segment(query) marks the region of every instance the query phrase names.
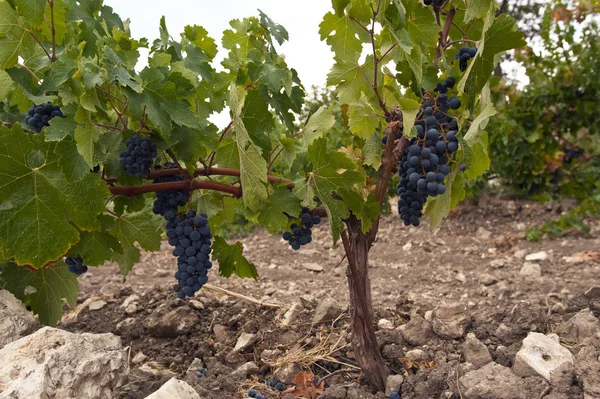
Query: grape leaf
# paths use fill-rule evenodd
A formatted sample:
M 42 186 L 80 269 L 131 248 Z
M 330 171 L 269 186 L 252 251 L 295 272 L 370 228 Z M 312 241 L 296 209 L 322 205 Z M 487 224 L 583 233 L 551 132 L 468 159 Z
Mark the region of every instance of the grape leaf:
M 369 55 L 363 65 L 356 62 L 345 62 L 338 59 L 327 76 L 327 85 L 337 86 L 338 98 L 343 103 L 349 104 L 353 102 L 358 101 L 363 93 L 371 100 L 373 97 L 373 90 L 371 86 L 371 82 L 367 79 L 364 71 L 373 71 L 374 64 L 372 55 Z M 379 84 L 383 79 L 379 73 Z
M 383 144 L 380 137 L 378 133 L 374 133 L 370 138 L 366 140 L 364 145 L 362 151 L 364 158 L 364 164 L 377 168 L 381 162 L 381 156 L 383 149 Z
M 463 186 L 464 184 L 464 180 L 462 172 L 455 166 L 452 172 L 447 176 L 445 184 L 446 186 L 446 192 L 442 195 L 434 198 L 430 198 L 427 204 L 426 213 L 430 216 L 431 226 L 432 229 L 436 229 L 440 226 L 441 222 L 457 204 L 465 198 L 466 193 Z
M 5 70 L 1 69 L 0 70 L 0 98 L 2 99 L 6 98 L 11 90 L 13 83 L 11 78 Z
M 350 214 L 348 206 L 345 202 L 333 197 L 342 188 L 351 187 L 355 184 L 365 184 L 365 174 L 356 171 L 356 163 L 343 152 L 327 152 L 327 138 L 318 138 L 308 149 L 308 160 L 313 164 L 313 169 L 306 180 L 297 182 L 294 191 L 298 197 L 303 198 L 305 204 L 312 204 L 314 195 L 318 197 L 323 203 L 329 219 L 334 243 L 338 240 L 343 227 L 342 220 L 348 218 Z
M 322 106 L 317 111 L 312 114 L 306 123 L 302 131 L 302 137 L 305 146 L 310 145 L 316 139 L 322 136 L 332 128 L 335 123 L 335 118 L 330 109 L 326 106 Z
M 349 123 L 349 127 L 351 132 L 365 139 L 371 137 L 375 131 L 378 131 L 381 127 L 384 120 L 381 115 L 378 115 L 376 111 L 362 98 L 360 102 L 350 104 L 348 109 Z
M 271 34 L 277 41 L 281 46 L 285 41 L 289 40 L 288 31 L 281 25 L 277 24 L 270 19 L 264 12 L 258 9 L 260 17 L 260 24 L 268 28 Z
M 36 27 L 42 25 L 45 9 L 48 3 L 47 0 L 14 0 L 18 11 L 20 15 L 27 17 L 27 20 L 34 24 Z
M 0 145 L 0 209 L 0 245 L 4 248 L 6 256 L 14 258 L 18 265 L 29 264 L 35 267 L 39 267 L 67 252 L 68 248 L 79 240 L 79 234 L 76 228 L 69 223 L 69 219 L 75 220 L 85 228 L 94 226 L 96 222 L 95 215 L 104 210 L 104 202 L 109 194 L 106 187 L 87 181 L 69 186 L 58 165 L 58 158 L 53 151 L 54 144 L 45 142 L 43 133 L 34 136 L 26 134 L 17 124 L 10 130 L 5 127 L 0 128 L 0 133 L 3 139 Z M 71 195 L 91 195 L 88 201 L 80 200 L 87 197 L 71 198 Z
M 359 37 L 367 39 L 368 35 L 357 23 L 352 21 L 350 15 L 339 15 L 328 12 L 319 26 L 319 33 L 322 40 L 326 40 L 331 47 L 338 60 L 344 63 L 356 63 L 362 51 L 362 43 Z
M 114 260 L 115 254 L 122 253 L 122 248 L 117 238 L 106 232 L 100 231 L 94 232 L 82 232 L 79 243 L 71 251 L 72 254 L 79 254 L 83 259 L 85 264 L 89 266 L 94 266 L 101 265 L 106 261 Z
M 23 300 L 29 297 L 32 310 L 39 318 L 40 322 L 46 325 L 55 325 L 62 318 L 65 300 L 73 309 L 76 305 L 79 284 L 76 275 L 68 270 L 68 266 L 61 260 L 45 268 L 39 269 L 37 272 L 11 263 L 4 265 L 1 276 L 7 283 L 7 287 L 17 298 Z M 25 292 L 27 287 L 35 287 L 35 292 L 29 295 Z
M 277 232 L 288 228 L 289 224 L 289 219 L 284 213 L 284 212 L 293 217 L 295 217 L 300 214 L 301 208 L 298 200 L 289 188 L 284 184 L 277 187 L 269 197 L 269 204 L 266 208 L 266 210 L 260 213 L 258 220 L 262 226 L 272 234 L 276 234 Z
M 258 275 L 255 265 L 249 262 L 243 255 L 243 245 L 239 241 L 230 246 L 221 236 L 215 236 L 212 247 L 213 249 L 213 258 L 217 259 L 219 263 L 219 274 L 224 277 L 229 277 L 233 274 L 242 277 L 257 279 Z
M 26 31 L 16 11 L 10 5 L 8 1 L 0 1 L 0 67 L 6 69 L 16 65 L 20 50 L 24 47 L 30 48 L 35 45 L 32 38 Z
M 490 165 L 490 161 L 488 153 L 487 133 L 483 129 L 489 119 L 497 113 L 492 103 L 488 103 L 485 107 L 472 123 L 464 137 L 464 143 L 466 144 L 465 153 L 466 157 L 465 162 L 468 166 L 466 173 L 469 178 L 473 179 L 479 176 L 488 169 Z
M 144 249 L 148 251 L 159 251 L 161 242 L 162 220 L 160 216 L 154 215 L 150 216 L 146 211 L 131 213 L 115 218 L 115 223 L 110 233 L 119 240 L 123 248 L 123 252 L 115 255 L 115 258 L 119 264 L 121 273 L 125 276 L 130 272 L 135 264 L 140 258 L 140 251 L 135 245 L 135 241 Z
M 216 56 L 217 52 L 217 46 L 214 39 L 208 36 L 208 32 L 202 26 L 194 25 L 189 25 L 184 27 L 184 34 L 187 39 L 197 47 L 201 49 L 206 56 L 211 60 Z
M 467 24 L 474 19 L 480 19 L 484 17 L 487 12 L 492 12 L 494 8 L 490 9 L 493 3 L 496 3 L 492 0 L 472 0 L 468 2 L 464 18 L 464 22 Z

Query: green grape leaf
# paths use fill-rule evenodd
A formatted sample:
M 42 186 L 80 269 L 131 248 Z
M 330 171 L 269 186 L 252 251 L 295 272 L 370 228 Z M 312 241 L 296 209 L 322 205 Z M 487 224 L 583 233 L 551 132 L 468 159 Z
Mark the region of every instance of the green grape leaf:
M 425 15 L 412 17 L 407 20 L 406 28 L 410 37 L 415 44 L 424 47 L 432 48 L 437 46 L 441 29 L 434 21 L 433 15 L 429 13 L 429 15 Z
M 125 276 L 131 271 L 133 267 L 140 259 L 140 251 L 135 245 L 136 241 L 144 250 L 151 251 L 156 251 L 160 250 L 162 226 L 162 217 L 155 215 L 149 215 L 148 212 L 143 211 L 139 212 L 131 213 L 115 218 L 115 225 L 110 232 L 121 244 L 124 252 L 115 254 L 115 259 L 119 264 L 121 273 Z
M 404 136 L 410 139 L 411 138 L 416 136 L 416 131 L 413 130 L 414 124 L 418 111 L 420 107 L 420 103 L 414 100 L 406 98 L 400 99 L 400 105 L 402 110 L 403 122 L 403 128 Z
M 285 41 L 289 40 L 288 31 L 281 25 L 277 24 L 270 19 L 264 12 L 258 9 L 260 17 L 260 21 L 261 25 L 267 27 L 272 35 L 281 46 Z
M 349 128 L 351 132 L 362 138 L 366 139 L 372 136 L 374 132 L 379 130 L 385 120 L 362 98 L 360 102 L 350 104 L 348 109 L 349 123 Z
M 436 229 L 440 226 L 441 222 L 457 204 L 465 198 L 466 194 L 464 187 L 464 179 L 462 173 L 456 165 L 447 177 L 445 182 L 446 188 L 446 192 L 442 195 L 434 198 L 430 198 L 427 204 L 426 213 L 430 216 L 431 226 L 432 229 Z
M 10 68 L 16 64 L 20 52 L 23 47 L 30 48 L 35 44 L 32 37 L 26 31 L 17 13 L 7 1 L 0 1 L 0 66 L 4 69 Z
M 502 14 L 491 23 L 479 45 L 475 59 L 471 61 L 463 77 L 457 85 L 457 89 L 459 93 L 463 93 L 469 80 L 469 93 L 479 93 L 483 88 L 489 79 L 496 65 L 497 60 L 495 58 L 497 54 L 512 49 L 522 47 L 526 45 L 522 32 L 518 30 L 517 24 L 512 17 Z
M 5 70 L 1 69 L 0 70 L 0 98 L 2 99 L 7 98 L 13 86 L 13 82 L 10 76 Z
M 232 85 L 230 92 L 230 101 L 234 119 L 234 136 L 239 156 L 240 170 L 240 177 L 244 193 L 243 198 L 244 204 L 250 209 L 255 211 L 263 208 L 267 198 L 267 163 L 261 154 L 259 149 L 252 141 L 246 129 L 243 121 L 241 115 L 244 99 L 245 93 L 244 89 Z
M 226 138 L 220 142 L 215 158 L 215 164 L 221 167 L 236 169 L 240 169 L 240 158 L 238 150 L 237 144 L 233 139 Z
M 366 200 L 362 195 L 345 187 L 338 189 L 340 195 L 353 213 L 362 223 L 362 232 L 366 233 L 371 229 L 374 220 L 378 219 L 380 212 L 380 206 L 373 194 L 369 194 Z
M 302 137 L 305 146 L 311 145 L 313 141 L 327 133 L 335 124 L 335 117 L 329 107 L 322 106 L 315 112 L 309 118 L 302 130 Z
M 375 132 L 370 138 L 365 141 L 365 145 L 363 147 L 362 152 L 364 159 L 364 164 L 370 166 L 374 168 L 378 168 L 381 161 L 381 157 L 384 147 L 379 134 Z
M 31 22 L 35 27 L 42 25 L 44 16 L 45 8 L 48 4 L 47 0 L 14 0 L 18 11 L 20 15 L 27 17 L 27 21 Z
M 487 133 L 483 129 L 489 119 L 497 113 L 492 103 L 488 103 L 486 107 L 482 111 L 475 119 L 464 136 L 464 142 L 466 146 L 465 151 L 466 158 L 464 161 L 468 167 L 466 172 L 468 179 L 473 179 L 484 173 L 490 167 L 490 161 L 488 151 Z
M 273 114 L 270 112 L 267 104 L 261 96 L 259 90 L 249 90 L 246 95 L 242 112 L 242 119 L 245 127 L 252 141 L 260 147 L 263 151 L 268 152 L 272 149 L 268 134 L 275 128 Z
M 187 127 L 175 126 L 171 135 L 171 140 L 175 142 L 172 148 L 180 160 L 187 162 L 195 162 L 201 157 L 206 157 L 207 150 L 216 150 L 218 142 L 217 127 L 209 122 L 203 122 L 202 128 L 198 129 L 194 129 Z
M 350 214 L 347 203 L 332 196 L 346 187 L 351 187 L 356 184 L 364 184 L 366 178 L 364 174 L 356 171 L 356 163 L 341 152 L 327 152 L 327 138 L 318 138 L 308 149 L 308 160 L 313 164 L 313 170 L 305 181 L 297 181 L 294 191 L 299 198 L 303 198 L 305 204 L 313 204 L 313 197 L 317 196 L 323 203 L 329 218 L 334 242 L 338 240 L 343 227 L 342 220 L 348 218 Z
M 230 246 L 221 236 L 215 236 L 212 247 L 213 249 L 213 258 L 217 259 L 219 263 L 219 271 L 220 275 L 227 278 L 234 274 L 241 277 L 257 279 L 258 275 L 255 264 L 250 263 L 243 255 L 243 245 L 239 241 Z
M 0 244 L 4 249 L 6 256 L 13 258 L 19 265 L 28 264 L 39 267 L 67 252 L 68 248 L 79 240 L 78 230 L 67 221 L 71 219 L 81 224 L 81 228 L 94 227 L 96 223 L 95 215 L 104 210 L 104 202 L 109 195 L 107 188 L 88 181 L 79 184 L 69 185 L 58 165 L 58 158 L 53 151 L 54 144 L 45 142 L 43 133 L 33 136 L 23 132 L 17 124 L 10 130 L 5 127 L 0 128 L 0 133 L 3 139 L 0 145 L 0 230 Z M 86 195 L 92 195 L 89 201 L 80 201 Z M 75 198 L 70 197 L 83 194 L 83 197 Z
M 76 143 L 71 137 L 69 137 L 56 144 L 55 153 L 60 157 L 58 164 L 65 176 L 68 182 L 72 183 L 90 172 L 90 167 L 78 151 Z
M 258 219 L 262 227 L 268 230 L 271 234 L 275 234 L 279 231 L 287 229 L 289 225 L 289 219 L 284 213 L 284 212 L 293 217 L 295 217 L 300 214 L 301 208 L 298 199 L 286 185 L 279 185 L 269 197 L 269 204 L 265 211 L 261 212 Z
M 90 124 L 83 125 L 79 124 L 75 129 L 74 137 L 77 144 L 77 149 L 90 168 L 94 167 L 94 158 L 96 142 L 101 134 L 100 129 L 90 123 Z
M 76 305 L 79 284 L 76 275 L 68 270 L 68 266 L 61 260 L 45 268 L 39 269 L 37 272 L 11 263 L 4 265 L 1 276 L 7 283 L 7 288 L 18 298 L 22 300 L 29 298 L 33 313 L 38 315 L 40 322 L 46 325 L 55 325 L 62 318 L 65 300 L 73 309 Z M 36 291 L 28 295 L 26 291 L 27 287 L 33 287 Z
M 494 11 L 489 9 L 493 6 L 494 0 L 472 0 L 468 2 L 464 18 L 464 22 L 467 24 L 474 19 L 480 19 L 484 17 L 487 12 Z
M 85 264 L 89 266 L 93 266 L 102 265 L 104 262 L 113 260 L 116 254 L 122 253 L 122 247 L 117 238 L 106 232 L 102 231 L 98 231 L 94 232 L 82 232 L 79 243 L 71 250 L 71 254 L 80 254 Z
M 319 26 L 319 33 L 322 40 L 326 40 L 331 47 L 337 59 L 344 63 L 356 63 L 362 51 L 362 41 L 358 37 L 365 38 L 367 34 L 356 22 L 352 21 L 350 15 L 339 15 L 328 12 Z
M 218 51 L 217 46 L 214 39 L 208 36 L 208 32 L 202 26 L 194 25 L 189 25 L 184 27 L 184 34 L 187 39 L 197 47 L 201 49 L 208 58 L 211 61 L 216 55 Z
M 368 55 L 365 64 L 361 65 L 356 62 L 345 62 L 338 59 L 327 76 L 327 85 L 337 86 L 338 96 L 339 100 L 343 103 L 349 104 L 353 102 L 358 101 L 363 93 L 369 98 L 373 97 L 371 83 L 368 79 L 365 71 L 373 71 L 374 64 L 372 55 Z
M 63 140 L 66 136 L 73 136 L 77 126 L 77 124 L 72 117 L 67 117 L 65 118 L 54 118 L 49 121 L 50 126 L 44 127 L 45 137 L 47 141 L 59 141 Z M 69 106 L 65 108 L 67 108 L 75 110 Z M 65 109 L 63 112 L 67 112 Z

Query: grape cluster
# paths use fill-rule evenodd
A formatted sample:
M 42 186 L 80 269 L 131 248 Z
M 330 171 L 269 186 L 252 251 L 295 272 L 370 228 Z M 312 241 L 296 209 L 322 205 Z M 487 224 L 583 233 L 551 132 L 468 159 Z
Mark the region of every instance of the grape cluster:
M 291 225 L 291 232 L 285 231 L 282 236 L 284 240 L 288 241 L 290 245 L 294 250 L 298 250 L 302 246 L 312 242 L 312 227 L 319 224 L 321 220 L 318 215 L 313 216 L 308 208 L 302 208 L 301 219 L 301 223 L 299 226 L 295 223 Z
M 32 127 L 35 132 L 39 133 L 44 126 L 50 126 L 49 123 L 50 120 L 56 117 L 64 117 L 59 105 L 53 105 L 49 103 L 43 105 L 39 105 L 29 109 L 27 114 L 24 119 L 25 123 Z
M 77 275 L 81 275 L 86 272 L 88 271 L 88 266 L 83 264 L 83 260 L 81 256 L 77 255 L 75 258 L 67 257 L 64 262 L 68 265 L 68 270 L 73 273 Z
M 399 393 L 394 391 L 390 393 L 389 399 L 400 399 L 400 397 Z
M 143 178 L 148 176 L 153 163 L 154 158 L 157 156 L 157 146 L 149 138 L 136 135 L 126 141 L 127 149 L 120 153 L 120 163 L 129 174 L 137 178 Z
M 179 206 L 182 206 L 186 204 L 188 199 L 189 191 L 177 189 L 178 190 L 162 190 L 156 192 L 156 199 L 153 205 L 153 213 L 156 214 L 165 215 L 168 211 L 172 210 L 176 213 Z M 171 175 L 167 176 L 160 176 L 153 180 L 154 183 L 159 183 L 183 181 L 183 176 L 179 175 Z M 163 167 L 157 167 L 156 170 L 169 169 L 173 169 L 177 166 L 173 163 L 169 163 Z
M 174 247 L 173 255 L 178 258 L 178 269 L 174 276 L 179 283 L 172 288 L 180 299 L 193 296 L 208 280 L 207 274 L 212 265 L 210 259 L 212 234 L 208 225 L 208 218 L 206 214 L 197 215 L 193 209 L 182 215 L 177 215 L 176 210 L 168 210 L 163 217 L 168 221 L 166 233 L 170 245 Z
M 433 4 L 435 6 L 440 7 L 444 4 L 446 0 L 424 0 L 424 5 L 428 6 Z
M 461 47 L 458 52 L 453 59 L 454 60 L 459 60 L 459 63 L 460 71 L 465 71 L 467 68 L 467 63 L 469 59 L 474 58 L 477 52 L 477 48 L 467 47 Z
M 435 89 L 440 93 L 434 98 L 431 96 L 423 102 L 417 116 L 415 126 L 418 136 L 412 139 L 401 157 L 398 172 L 400 176 L 400 181 L 397 187 L 399 196 L 398 205 L 398 211 L 405 225 L 419 226 L 424 204 L 429 196 L 433 197 L 444 194 L 446 190 L 444 183 L 445 178 L 451 171 L 449 164 L 451 154 L 457 151 L 458 146 L 457 134 L 458 126 L 456 119 L 445 112 L 451 109 L 457 109 L 461 106 L 459 98 L 453 97 L 448 99 L 447 90 L 455 85 L 455 80 L 449 77 Z

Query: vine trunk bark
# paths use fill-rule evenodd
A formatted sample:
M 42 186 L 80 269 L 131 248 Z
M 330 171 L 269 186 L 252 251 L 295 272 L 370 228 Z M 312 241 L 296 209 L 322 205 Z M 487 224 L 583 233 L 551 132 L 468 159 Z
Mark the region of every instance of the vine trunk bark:
M 373 318 L 370 281 L 368 274 L 368 256 L 370 244 L 370 236 L 362 233 L 362 223 L 352 215 L 346 222 L 348 228 L 341 234 L 348 261 L 347 276 L 349 286 L 351 310 L 353 323 L 352 338 L 354 354 L 369 384 L 374 388 L 380 391 L 384 391 L 387 374 L 387 370 L 376 339 Z

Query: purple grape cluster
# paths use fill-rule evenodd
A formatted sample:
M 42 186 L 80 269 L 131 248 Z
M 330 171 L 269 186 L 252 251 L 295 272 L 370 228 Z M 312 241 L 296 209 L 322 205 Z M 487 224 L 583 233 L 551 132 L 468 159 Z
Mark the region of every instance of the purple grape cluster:
M 300 217 L 301 221 L 301 225 L 293 224 L 291 226 L 291 232 L 288 231 L 284 232 L 282 236 L 284 240 L 288 241 L 289 245 L 295 250 L 298 250 L 302 246 L 312 242 L 312 226 L 320 224 L 320 217 L 317 215 L 313 216 L 311 213 L 309 208 L 302 208 L 302 212 Z
M 436 89 L 438 93 L 435 97 L 431 96 L 422 103 L 415 124 L 418 136 L 412 139 L 401 157 L 398 172 L 400 176 L 400 181 L 397 187 L 397 191 L 400 197 L 398 201 L 398 211 L 405 225 L 419 226 L 424 204 L 429 196 L 433 197 L 444 194 L 446 190 L 444 183 L 445 178 L 451 171 L 449 164 L 451 154 L 458 150 L 458 142 L 457 138 L 458 124 L 456 118 L 446 113 L 451 109 L 458 109 L 462 105 L 457 97 L 448 98 L 447 90 L 455 85 L 455 79 L 450 77 L 443 82 L 437 85 Z
M 157 155 L 157 146 L 148 137 L 142 137 L 138 135 L 135 135 L 126 141 L 127 148 L 120 153 L 120 163 L 129 174 L 140 179 L 148 176 L 150 170 Z
M 156 199 L 153 205 L 153 213 L 156 214 L 164 215 L 169 211 L 175 211 L 177 214 L 178 207 L 186 204 L 188 200 L 189 192 L 190 191 L 178 189 L 176 190 L 162 190 L 156 192 Z M 153 180 L 154 183 L 159 183 L 183 181 L 183 176 L 179 175 L 170 175 L 166 176 L 160 176 Z M 173 163 L 169 163 L 162 167 L 157 167 L 156 170 L 175 169 L 176 165 Z
M 461 47 L 458 52 L 453 59 L 453 61 L 455 60 L 459 60 L 459 65 L 460 71 L 464 71 L 466 70 L 468 65 L 468 61 L 472 58 L 474 58 L 477 52 L 477 48 L 471 47 Z
M 79 276 L 88 271 L 88 266 L 83 263 L 83 258 L 79 255 L 78 255 L 73 258 L 69 257 L 65 258 L 65 262 L 68 266 L 68 270 L 73 273 Z
M 59 105 L 54 105 L 47 103 L 48 104 L 40 105 L 36 106 L 29 109 L 27 114 L 24 119 L 24 122 L 30 126 L 37 134 L 41 131 L 43 127 L 50 126 L 49 123 L 50 120 L 56 117 L 64 117 Z
M 176 211 L 170 210 L 165 213 L 164 217 L 168 221 L 166 233 L 170 245 L 174 247 L 173 255 L 177 257 L 178 269 L 174 276 L 178 282 L 173 288 L 179 298 L 191 297 L 203 287 L 208 281 L 207 272 L 213 267 L 210 259 L 212 236 L 208 223 L 208 218 L 206 214 L 197 215 L 193 209 L 182 215 L 177 215 Z

